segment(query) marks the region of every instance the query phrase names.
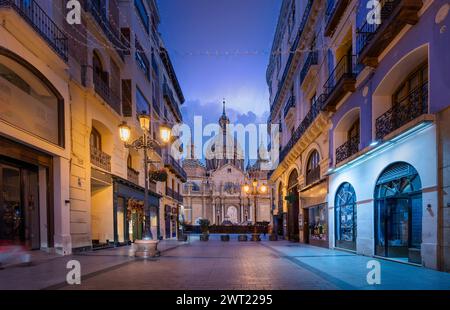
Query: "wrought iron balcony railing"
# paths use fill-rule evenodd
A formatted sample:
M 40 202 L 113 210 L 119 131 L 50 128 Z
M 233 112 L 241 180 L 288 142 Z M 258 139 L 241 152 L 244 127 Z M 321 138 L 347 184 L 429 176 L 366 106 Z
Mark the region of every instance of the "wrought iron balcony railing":
M 5 7 L 14 9 L 19 15 L 23 17 L 26 22 L 36 31 L 66 63 L 68 60 L 68 38 L 60 28 L 56 24 L 34 0 L 0 0 L 0 8 Z
M 186 182 L 187 180 L 187 174 L 186 172 L 180 164 L 169 154 L 165 154 L 164 159 L 164 161 L 165 167 L 169 168 L 172 172 L 176 174 L 182 181 L 182 182 Z
M 293 133 L 291 138 L 287 144 L 283 147 L 280 153 L 279 160 L 279 164 L 283 161 L 297 142 L 307 130 L 319 115 L 323 108 L 325 96 L 321 94 L 312 105 L 310 110 L 298 127 Z
M 95 92 L 110 106 L 119 114 L 121 114 L 121 101 L 120 97 L 113 92 L 111 90 L 107 82 L 98 74 L 94 72 L 93 75 L 93 81 Z
M 324 89 L 324 94 L 327 96 L 325 109 L 333 109 L 342 97 L 348 92 L 355 92 L 356 76 L 357 76 L 359 67 L 355 65 L 356 63 L 356 56 L 352 55 L 346 55 L 341 58 L 332 72 L 330 72 L 327 80 L 323 87 Z
M 119 56 L 123 61 L 125 55 L 129 53 L 130 42 L 128 42 L 121 34 L 118 27 L 112 23 L 106 14 L 106 9 L 102 6 L 106 5 L 104 1 L 100 1 L 84 0 L 84 8 L 86 12 L 90 13 L 102 30 L 104 34 L 111 43 Z
M 377 140 L 381 140 L 386 136 L 396 130 L 417 118 L 420 116 L 428 113 L 428 82 L 427 82 L 413 90 L 404 98 L 385 113 L 376 119 L 376 136 Z
M 300 85 L 302 85 L 311 67 L 311 66 L 319 64 L 318 63 L 318 51 L 310 51 L 306 60 L 301 71 L 300 76 Z
M 92 164 L 106 171 L 110 172 L 111 170 L 111 156 L 100 150 L 94 147 L 90 147 L 90 152 L 91 164 Z
M 291 109 L 291 108 L 295 108 L 296 106 L 296 100 L 295 96 L 291 96 L 288 101 L 284 109 L 284 117 L 286 117 Z
M 325 29 L 325 36 L 331 36 L 338 25 L 350 1 L 351 0 L 327 0 L 327 5 L 325 15 L 326 26 Z
M 320 180 L 320 166 L 318 166 L 307 172 L 306 177 L 306 186 L 310 185 L 314 183 L 319 180 Z
M 172 198 L 181 203 L 183 202 L 183 195 L 179 193 L 178 193 L 170 188 L 166 186 L 166 195 Z
M 271 107 L 271 114 L 273 113 L 278 104 L 281 94 L 283 88 L 288 74 L 291 69 L 291 65 L 297 50 L 303 33 L 310 15 L 314 1 L 312 0 L 308 0 L 302 20 L 299 26 L 297 34 L 296 39 L 292 45 L 289 56 L 288 60 L 284 69 L 283 75 L 280 81 L 278 91 Z
M 339 147 L 336 150 L 336 164 L 337 164 L 349 158 L 353 155 L 357 153 L 359 150 L 360 139 L 359 135 L 357 135 L 351 138 Z
M 378 64 L 377 58 L 387 46 L 391 43 L 394 38 L 406 24 L 414 25 L 419 21 L 418 12 L 423 5 L 423 0 L 380 0 L 381 12 L 381 23 L 369 23 L 367 20 L 357 31 L 357 53 L 360 62 L 366 65 L 375 66 Z
M 167 83 L 164 83 L 163 86 L 163 95 L 170 103 L 170 105 L 175 114 L 176 118 L 180 121 L 182 120 L 182 115 L 178 105 L 177 101 L 176 101 L 172 91 Z
M 139 183 L 139 172 L 129 167 L 127 169 L 127 178 L 129 181 L 134 183 L 138 185 Z

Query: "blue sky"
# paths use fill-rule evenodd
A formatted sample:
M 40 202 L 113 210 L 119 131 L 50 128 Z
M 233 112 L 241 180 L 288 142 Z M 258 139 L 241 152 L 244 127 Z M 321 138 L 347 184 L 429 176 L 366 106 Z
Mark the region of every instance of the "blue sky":
M 221 102 L 224 97 L 227 102 L 227 112 L 233 122 L 265 122 L 268 116 L 269 104 L 269 94 L 265 79 L 265 75 L 279 12 L 282 0 L 157 0 L 161 18 L 160 32 L 170 55 L 186 99 L 182 112 L 187 123 L 191 123 L 194 115 L 204 115 L 204 122 L 217 122 L 222 110 Z M 242 55 L 220 56 L 206 56 L 207 51 L 215 54 L 217 50 L 221 53 L 239 51 Z M 257 55 L 244 55 L 248 51 L 258 51 Z

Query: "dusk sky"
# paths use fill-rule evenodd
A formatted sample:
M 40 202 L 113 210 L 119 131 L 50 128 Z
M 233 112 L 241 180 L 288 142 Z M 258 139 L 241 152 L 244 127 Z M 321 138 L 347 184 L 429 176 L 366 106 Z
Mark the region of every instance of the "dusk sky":
M 282 1 L 278 0 L 157 0 L 162 21 L 160 31 L 171 58 L 186 99 L 182 110 L 186 123 L 191 124 L 194 115 L 204 115 L 204 123 L 217 121 L 222 109 L 222 97 L 227 99 L 227 111 L 232 121 L 244 123 L 266 121 L 269 109 L 269 95 L 265 77 L 270 52 Z M 221 53 L 239 51 L 242 55 L 224 56 L 206 56 L 207 51 L 215 54 L 217 50 Z M 258 55 L 244 55 L 248 51 L 258 51 Z

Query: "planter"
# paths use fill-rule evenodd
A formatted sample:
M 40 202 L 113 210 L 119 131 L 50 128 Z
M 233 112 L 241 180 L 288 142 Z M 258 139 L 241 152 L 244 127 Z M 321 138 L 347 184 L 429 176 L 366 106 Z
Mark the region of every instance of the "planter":
M 209 235 L 205 234 L 201 234 L 203 235 L 200 235 L 200 241 L 205 241 L 203 242 L 209 241 Z
M 251 242 L 252 241 L 258 242 L 262 240 L 261 239 L 260 234 L 254 234 L 256 233 L 252 234 Z
M 269 237 L 269 241 L 278 241 L 278 236 L 275 234 L 271 234 Z
M 248 241 L 248 236 L 246 235 L 239 235 L 238 239 L 240 242 L 244 242 Z
M 228 242 L 230 241 L 230 236 L 228 235 L 221 235 L 221 241 Z
M 137 240 L 136 239 L 135 244 L 137 248 L 135 252 L 135 257 L 144 258 L 152 258 L 158 256 L 159 253 L 157 249 L 157 244 L 158 246 L 159 241 L 151 240 Z
M 187 242 L 188 240 L 188 235 L 182 235 L 178 237 L 178 241 Z

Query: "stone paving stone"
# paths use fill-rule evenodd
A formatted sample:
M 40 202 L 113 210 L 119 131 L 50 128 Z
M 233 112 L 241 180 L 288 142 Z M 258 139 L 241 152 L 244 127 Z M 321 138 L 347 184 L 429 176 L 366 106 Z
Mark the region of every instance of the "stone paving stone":
M 32 253 L 32 262 L 31 266 L 13 266 L 0 271 L 0 290 L 15 290 L 24 289 L 33 290 L 58 287 L 65 285 L 67 272 L 70 271 L 65 267 L 70 260 L 78 260 L 81 265 L 81 270 L 82 276 L 92 275 L 114 269 L 134 261 L 133 252 L 133 247 L 119 247 L 121 248 L 108 249 L 97 251 L 85 252 L 77 254 L 65 256 L 51 255 L 37 251 Z M 170 253 L 170 249 L 184 244 L 173 240 L 166 240 L 160 243 L 159 249 Z
M 152 262 L 137 261 L 126 265 L 116 270 L 110 271 L 88 279 L 79 286 L 68 286 L 63 289 L 145 289 L 149 290 L 168 289 L 184 290 L 188 289 L 225 290 L 248 290 L 301 289 L 337 289 L 339 288 L 305 269 L 300 268 L 286 259 L 281 259 L 269 249 L 257 243 L 224 243 L 213 240 L 208 242 L 193 242 L 189 245 L 175 249 L 164 255 L 158 261 Z

